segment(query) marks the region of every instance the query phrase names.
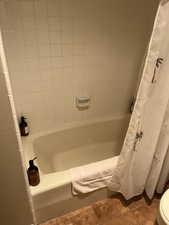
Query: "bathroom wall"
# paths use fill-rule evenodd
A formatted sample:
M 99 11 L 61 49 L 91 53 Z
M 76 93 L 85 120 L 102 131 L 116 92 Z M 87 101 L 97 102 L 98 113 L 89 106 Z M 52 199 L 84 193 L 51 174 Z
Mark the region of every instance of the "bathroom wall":
M 99 118 L 127 113 L 129 110 L 129 105 L 135 90 L 141 61 L 150 35 L 158 1 L 150 0 L 127 0 L 123 1 L 115 0 L 26 0 L 15 0 L 11 1 L 1 0 L 0 13 L 1 27 L 3 34 L 5 48 L 18 116 L 22 114 L 27 116 L 33 133 L 40 131 L 56 128 L 65 123 Z M 78 111 L 75 106 L 75 96 L 91 96 L 91 108 L 85 111 Z
M 7 90 L 7 71 L 4 66 L 2 68 L 1 58 L 4 62 L 4 57 L 2 57 L 2 47 L 1 36 L 0 39 L 0 101 L 1 105 L 0 116 L 0 179 L 1 183 L 0 192 L 0 223 L 4 225 L 29 225 L 33 224 L 33 218 L 29 200 L 26 182 L 21 161 L 21 154 L 19 144 L 16 133 L 16 127 L 14 122 L 14 118 L 12 114 L 14 111 L 11 106 L 9 99 L 10 96 L 12 102 L 11 92 L 10 94 L 9 89 L 9 81 Z

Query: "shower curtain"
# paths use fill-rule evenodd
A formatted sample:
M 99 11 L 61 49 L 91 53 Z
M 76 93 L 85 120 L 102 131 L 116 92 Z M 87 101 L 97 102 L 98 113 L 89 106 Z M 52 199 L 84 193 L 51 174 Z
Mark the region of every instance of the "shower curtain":
M 149 45 L 142 76 L 134 108 L 124 143 L 115 172 L 112 176 L 111 180 L 108 184 L 109 189 L 122 193 L 125 198 L 128 199 L 141 194 L 145 190 L 150 199 L 152 198 L 155 191 L 162 192 L 168 177 L 169 171 L 169 3 L 165 0 L 160 3 L 155 20 L 152 34 Z

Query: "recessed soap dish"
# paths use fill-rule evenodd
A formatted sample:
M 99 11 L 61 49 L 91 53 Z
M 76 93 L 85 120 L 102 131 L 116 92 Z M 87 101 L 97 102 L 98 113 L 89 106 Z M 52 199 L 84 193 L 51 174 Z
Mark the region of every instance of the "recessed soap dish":
M 76 107 L 80 110 L 86 110 L 90 107 L 91 99 L 89 96 L 79 96 L 81 97 L 76 97 L 76 102 L 75 100 L 76 104 Z

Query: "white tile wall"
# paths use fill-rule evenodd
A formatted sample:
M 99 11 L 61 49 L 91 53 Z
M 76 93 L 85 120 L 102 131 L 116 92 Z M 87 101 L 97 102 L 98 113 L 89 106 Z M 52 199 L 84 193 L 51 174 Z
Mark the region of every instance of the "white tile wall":
M 41 130 L 52 129 L 56 127 L 60 124 L 81 120 L 86 120 L 98 117 L 108 116 L 127 112 L 129 102 L 133 94 L 138 75 L 140 62 L 144 52 L 152 26 L 154 16 L 158 1 L 134 0 L 123 1 L 115 0 L 18 0 L 7 1 L 2 0 L 0 7 L 0 17 L 5 47 L 18 115 L 22 113 L 26 115 L 29 119 L 32 132 L 37 132 Z M 91 108 L 85 112 L 81 112 L 76 109 L 74 102 L 75 96 L 90 95 L 92 99 Z

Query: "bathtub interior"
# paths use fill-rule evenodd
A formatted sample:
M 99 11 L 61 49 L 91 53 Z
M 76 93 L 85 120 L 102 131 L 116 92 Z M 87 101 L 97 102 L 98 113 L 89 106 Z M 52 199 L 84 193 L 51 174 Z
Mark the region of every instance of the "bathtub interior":
M 115 118 L 110 120 L 98 122 L 93 123 L 85 125 L 59 131 L 40 137 L 34 140 L 33 145 L 34 153 L 38 158 L 38 164 L 43 175 L 44 174 L 48 174 L 56 172 L 64 171 L 74 167 L 77 167 L 103 160 L 119 155 L 121 150 L 125 134 L 128 126 L 129 119 L 126 115 L 125 117 Z

